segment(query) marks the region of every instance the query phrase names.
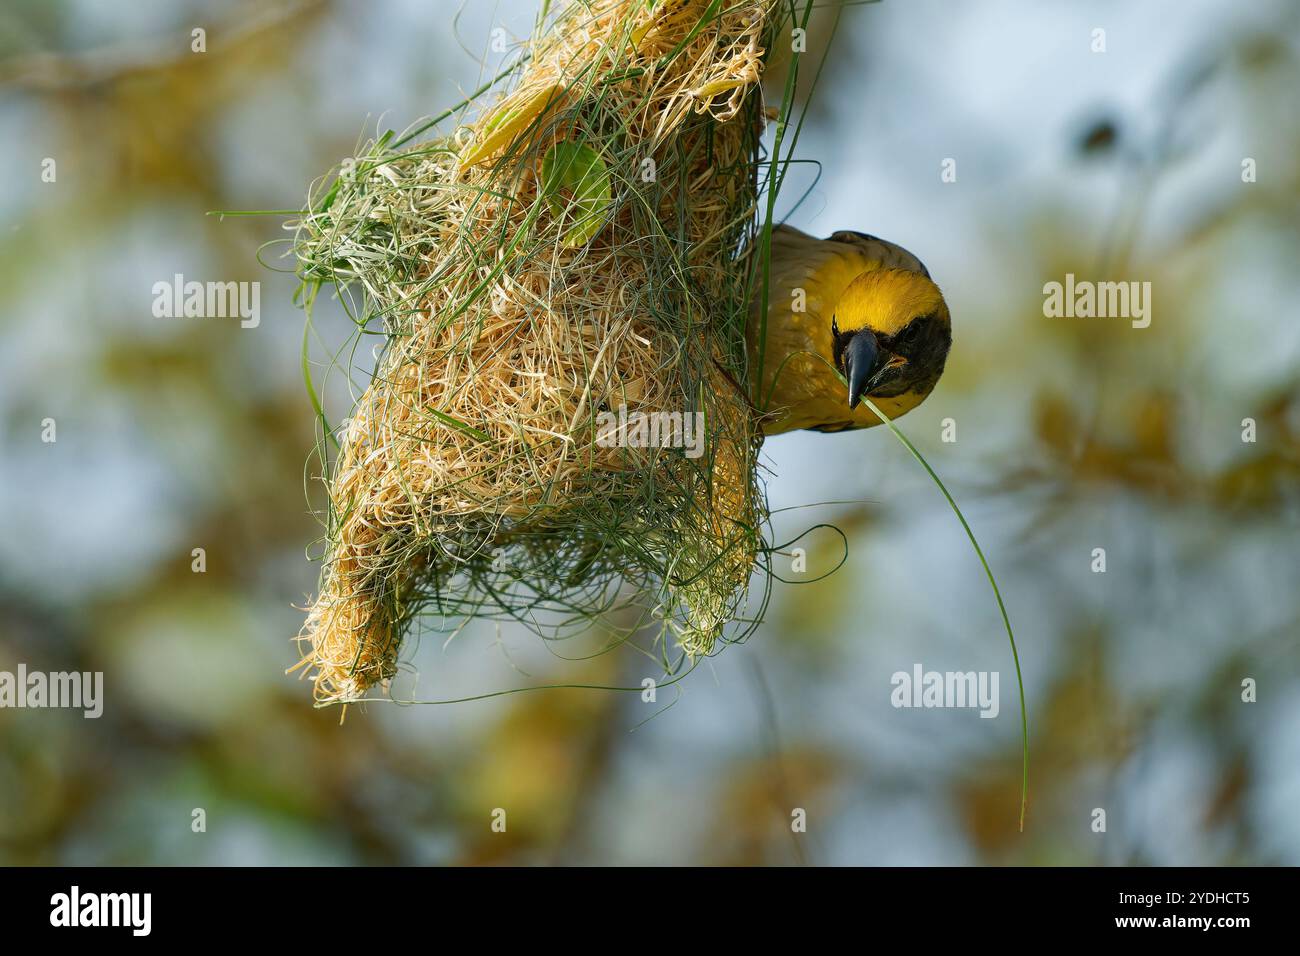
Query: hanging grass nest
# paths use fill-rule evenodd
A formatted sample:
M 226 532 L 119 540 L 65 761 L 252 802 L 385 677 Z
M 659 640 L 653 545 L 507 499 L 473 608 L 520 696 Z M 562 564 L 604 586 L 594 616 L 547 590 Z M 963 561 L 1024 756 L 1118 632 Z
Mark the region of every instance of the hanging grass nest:
M 441 140 L 382 135 L 323 184 L 293 228 L 306 305 L 329 283 L 354 312 L 359 336 L 383 333 L 373 378 L 345 423 L 332 428 L 320 417 L 329 502 L 321 584 L 299 637 L 318 703 L 351 702 L 395 674 L 402 635 L 419 614 L 455 621 L 474 616 L 519 621 L 551 639 L 572 636 L 617 607 L 636 607 L 637 628 L 657 619 L 665 662 L 695 659 L 743 628 L 749 579 L 764 550 L 765 499 L 757 472 L 758 432 L 747 379 L 745 329 L 752 286 L 760 135 L 765 120 L 757 83 L 778 17 L 772 0 L 582 0 L 544 13 L 518 64 L 472 104 L 476 118 Z

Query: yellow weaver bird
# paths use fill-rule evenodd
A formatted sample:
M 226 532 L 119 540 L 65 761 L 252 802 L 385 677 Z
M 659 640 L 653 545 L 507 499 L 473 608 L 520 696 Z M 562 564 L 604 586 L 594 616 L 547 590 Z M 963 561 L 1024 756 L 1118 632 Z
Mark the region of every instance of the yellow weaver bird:
M 820 240 L 785 225 L 772 231 L 769 300 L 759 406 L 770 412 L 763 422 L 766 435 L 803 428 L 831 432 L 874 426 L 881 422 L 860 400 L 866 395 L 892 420 L 921 404 L 940 379 L 951 343 L 950 313 L 942 295 L 919 259 L 898 245 L 862 233 L 840 231 Z M 751 366 L 757 375 L 762 306 L 756 300 L 751 310 L 748 340 Z

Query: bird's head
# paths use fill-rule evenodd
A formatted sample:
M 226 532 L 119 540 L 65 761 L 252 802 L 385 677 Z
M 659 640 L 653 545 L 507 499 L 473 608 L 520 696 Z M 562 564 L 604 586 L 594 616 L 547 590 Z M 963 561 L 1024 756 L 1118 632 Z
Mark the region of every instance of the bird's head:
M 897 269 L 878 269 L 858 275 L 845 289 L 834 308 L 831 321 L 832 361 L 848 382 L 848 402 L 850 409 L 856 408 L 862 397 L 893 399 L 893 407 L 905 411 L 920 403 L 932 390 L 942 373 L 951 343 L 950 313 L 938 287 L 923 274 Z

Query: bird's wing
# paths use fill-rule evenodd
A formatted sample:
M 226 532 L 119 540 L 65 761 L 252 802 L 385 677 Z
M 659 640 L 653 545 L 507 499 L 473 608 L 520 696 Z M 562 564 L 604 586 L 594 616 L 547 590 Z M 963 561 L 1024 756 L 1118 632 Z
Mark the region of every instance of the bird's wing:
M 789 307 L 790 289 L 805 288 L 808 297 L 807 310 L 811 313 L 820 313 L 822 305 L 833 303 L 848 284 L 861 273 L 881 268 L 895 268 L 918 273 L 929 278 L 929 272 L 917 257 L 899 245 L 867 234 L 850 231 L 838 231 L 825 239 L 818 239 L 790 226 L 780 225 L 772 231 L 769 303 L 772 308 Z
M 930 279 L 929 271 L 916 256 L 897 244 L 864 233 L 844 230 L 833 233 L 826 241 L 850 245 L 865 259 L 885 268 L 893 268 L 918 273 Z

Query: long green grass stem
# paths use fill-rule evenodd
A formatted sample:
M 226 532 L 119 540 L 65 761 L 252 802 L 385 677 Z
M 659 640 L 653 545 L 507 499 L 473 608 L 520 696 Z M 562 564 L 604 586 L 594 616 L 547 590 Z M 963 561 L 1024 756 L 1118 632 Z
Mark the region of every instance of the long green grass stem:
M 995 597 L 1009 640 L 1015 666 L 1018 686 L 1022 739 L 1022 786 L 1019 819 L 1019 830 L 1023 832 L 1027 803 L 1029 758 L 1027 720 L 1023 679 L 1016 642 L 1006 606 L 990 566 L 970 526 L 956 502 L 940 478 L 921 453 L 894 423 L 865 395 L 862 400 L 868 407 L 889 429 L 926 471 L 942 493 L 961 524 L 984 570 Z

